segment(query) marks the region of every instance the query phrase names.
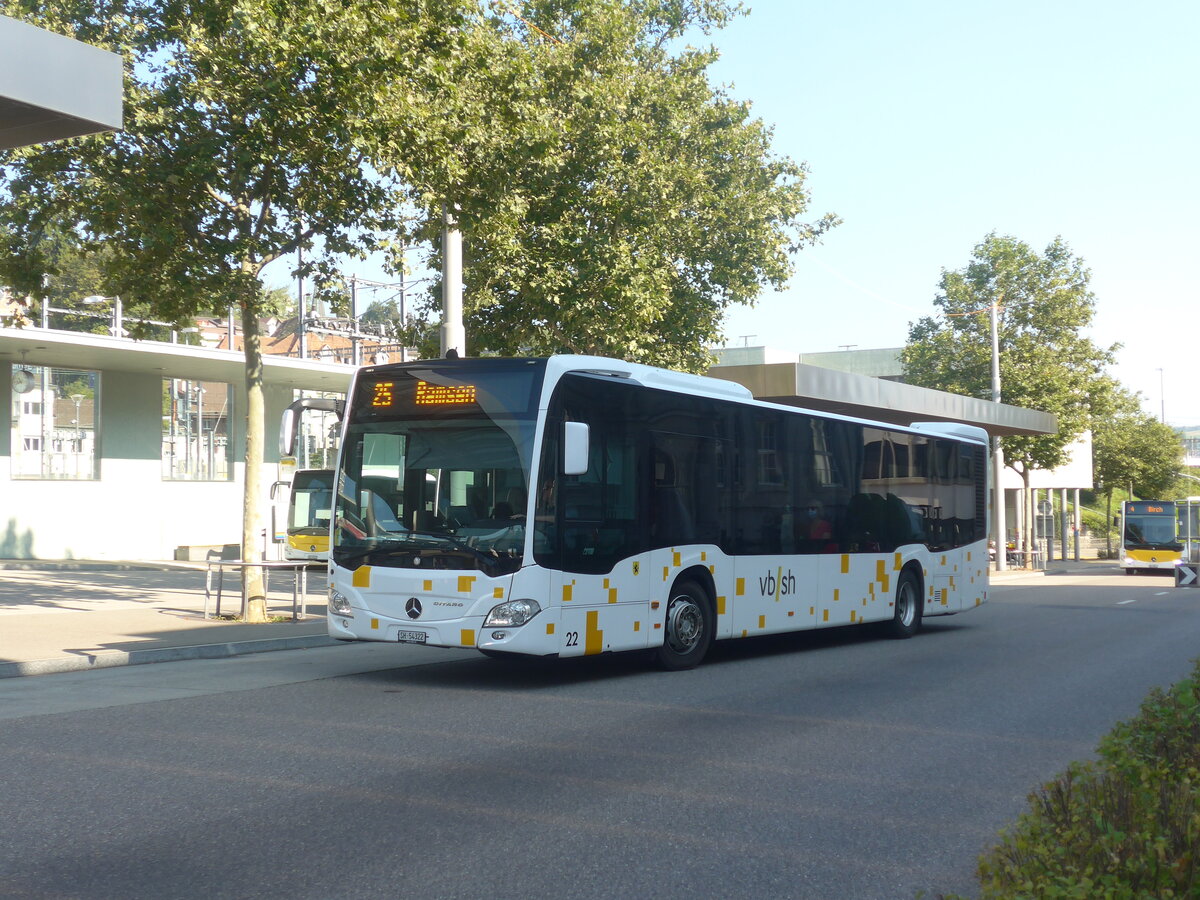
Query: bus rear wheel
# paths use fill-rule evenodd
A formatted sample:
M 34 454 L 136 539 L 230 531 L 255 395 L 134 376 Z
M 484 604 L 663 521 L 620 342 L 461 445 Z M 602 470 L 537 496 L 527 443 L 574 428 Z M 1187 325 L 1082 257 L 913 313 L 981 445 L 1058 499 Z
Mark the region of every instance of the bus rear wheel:
M 665 670 L 680 670 L 694 667 L 702 661 L 712 642 L 715 631 L 715 617 L 710 599 L 705 591 L 695 582 L 685 581 L 677 584 L 672 591 L 667 606 L 664 628 L 664 640 L 662 646 L 656 649 L 655 658 L 658 665 Z
M 888 629 L 891 636 L 900 639 L 910 638 L 920 629 L 922 616 L 921 590 L 919 580 L 911 569 L 905 569 L 901 573 L 897 583 L 895 599 L 894 617 Z

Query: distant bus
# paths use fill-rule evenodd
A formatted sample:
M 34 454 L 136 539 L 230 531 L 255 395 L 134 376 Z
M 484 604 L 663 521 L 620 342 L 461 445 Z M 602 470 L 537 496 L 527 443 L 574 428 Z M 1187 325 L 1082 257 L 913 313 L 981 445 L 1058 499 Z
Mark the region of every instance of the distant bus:
M 1177 528 L 1177 511 L 1175 501 L 1142 500 L 1123 502 L 1120 524 L 1121 532 L 1121 552 L 1119 564 L 1128 576 L 1140 571 L 1173 570 L 1181 561 L 1183 547 L 1178 539 Z
M 982 429 L 950 422 L 901 427 L 758 401 L 740 384 L 585 355 L 548 358 L 435 360 L 360 368 L 346 401 L 336 480 L 327 627 L 334 638 L 478 649 L 489 656 L 579 656 L 616 651 L 648 650 L 666 670 L 696 666 L 715 640 L 875 622 L 897 637 L 912 636 L 925 618 L 968 610 L 987 600 L 987 438 Z M 300 410 L 324 401 L 298 401 L 285 417 L 281 444 L 288 453 Z
M 304 560 L 327 561 L 329 556 L 330 534 L 334 471 L 327 469 L 300 469 L 295 472 L 290 485 L 284 557 L 290 560 Z

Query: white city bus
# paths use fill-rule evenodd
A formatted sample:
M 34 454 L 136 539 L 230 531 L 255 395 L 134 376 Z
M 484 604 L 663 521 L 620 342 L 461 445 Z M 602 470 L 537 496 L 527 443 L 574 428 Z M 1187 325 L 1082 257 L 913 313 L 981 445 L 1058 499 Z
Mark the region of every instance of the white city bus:
M 756 401 L 745 388 L 729 382 L 595 357 L 559 356 L 546 359 L 452 359 L 369 367 L 357 371 L 345 409 L 332 528 L 329 633 L 336 638 L 475 648 L 489 655 L 572 656 L 647 649 L 668 670 L 695 666 L 715 640 L 873 622 L 904 638 L 918 631 L 923 617 L 957 613 L 987 600 L 987 440 L 981 428 L 947 423 L 899 427 Z M 284 426 L 285 447 L 295 418 L 289 413 Z

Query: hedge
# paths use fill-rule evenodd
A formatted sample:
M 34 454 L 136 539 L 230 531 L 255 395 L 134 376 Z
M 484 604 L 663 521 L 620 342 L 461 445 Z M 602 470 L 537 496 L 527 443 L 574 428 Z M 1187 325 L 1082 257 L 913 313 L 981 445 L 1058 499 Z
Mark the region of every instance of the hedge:
M 1121 723 L 1099 743 L 1097 761 L 1071 764 L 1067 771 L 1029 796 L 1030 808 L 979 861 L 980 899 L 1036 898 L 1040 900 L 1145 899 L 1200 898 L 1200 659 L 1190 676 L 1165 692 L 1157 687 L 1148 695 L 1135 719 Z

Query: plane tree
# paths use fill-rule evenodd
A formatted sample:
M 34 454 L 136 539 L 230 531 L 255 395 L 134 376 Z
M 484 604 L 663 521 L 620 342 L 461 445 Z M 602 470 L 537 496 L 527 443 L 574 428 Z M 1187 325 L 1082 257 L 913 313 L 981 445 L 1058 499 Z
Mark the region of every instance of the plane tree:
M 716 50 L 688 46 L 684 40 L 722 26 L 739 10 L 722 0 L 530 0 L 481 10 L 455 61 L 464 71 L 447 81 L 438 109 L 450 124 L 448 130 L 422 129 L 422 134 L 441 143 L 432 148 L 391 141 L 380 154 L 401 168 L 435 260 L 444 209 L 456 216 L 464 239 L 464 311 L 470 352 L 525 353 L 592 353 L 698 371 L 705 369 L 730 305 L 751 303 L 766 285 L 782 286 L 791 272 L 791 253 L 837 223 L 833 215 L 805 221 L 809 200 L 805 166 L 772 152 L 770 129 L 710 78 Z M 426 299 L 425 312 L 436 317 L 441 285 L 436 283 Z M 416 156 L 421 168 L 405 164 Z
M 245 346 L 247 406 L 245 496 L 241 544 L 244 558 L 253 558 L 263 518 L 261 491 L 265 433 L 260 318 L 272 301 L 261 280 L 265 266 L 305 245 L 310 249 L 307 271 L 330 276 L 339 258 L 376 250 L 380 237 L 398 228 L 398 196 L 393 185 L 371 165 L 358 134 L 372 121 L 378 83 L 402 73 L 423 84 L 452 51 L 444 32 L 455 24 L 455 2 L 440 4 L 441 16 L 424 16 L 409 5 L 372 0 L 334 5 L 317 0 L 203 0 L 197 3 L 156 0 L 98 4 L 76 0 L 6 0 L 0 12 L 120 53 L 125 59 L 125 119 L 123 131 L 16 150 L 0 156 L 4 177 L 0 221 L 5 237 L 0 276 L 20 296 L 40 297 L 53 260 L 44 237 L 55 223 L 73 223 L 68 233 L 80 246 L 98 251 L 104 292 L 152 309 L 158 318 L 181 324 L 208 310 L 233 308 L 240 317 Z M 262 584 L 257 576 L 248 579 L 246 603 L 252 617 L 264 615 Z
M 1050 413 L 1057 417 L 1058 429 L 1054 434 L 1005 436 L 1001 440 L 1006 464 L 1021 475 L 1028 501 L 1032 470 L 1052 469 L 1066 462 L 1070 446 L 1093 425 L 1093 408 L 1110 385 L 1103 375 L 1118 346 L 1100 347 L 1083 333 L 1095 316 L 1095 299 L 1090 287 L 1090 272 L 1060 236 L 1053 239 L 1041 253 L 1014 237 L 990 233 L 975 247 L 970 262 L 959 270 L 943 270 L 934 304 L 939 312 L 912 323 L 901 357 L 908 382 L 983 399 L 991 399 L 991 309 L 996 308 L 1002 402 Z M 1026 501 L 1025 540 L 1030 541 L 1032 504 Z
M 1171 426 L 1162 423 L 1143 409 L 1140 396 L 1113 382 L 1110 391 L 1094 416 L 1093 439 L 1093 465 L 1098 490 L 1106 497 L 1106 523 L 1112 523 L 1112 498 L 1115 490 L 1127 490 L 1132 497 L 1172 499 L 1177 488 L 1178 476 L 1183 464 L 1184 449 L 1180 436 Z M 1111 557 L 1111 530 L 1109 530 L 1109 553 Z
M 467 237 L 467 319 L 476 352 L 589 352 L 701 369 L 728 305 L 751 302 L 764 285 L 784 283 L 791 253 L 836 223 L 832 216 L 804 222 L 808 200 L 804 166 L 770 152 L 770 130 L 708 78 L 715 51 L 684 46 L 684 37 L 722 26 L 737 9 L 725 0 L 536 0 L 486 5 L 470 0 L 429 0 L 420 4 L 259 0 L 0 0 L 5 14 L 122 54 L 125 61 L 125 130 L 0 154 L 0 282 L 38 301 L 56 264 L 45 236 L 55 227 L 96 261 L 102 293 L 151 310 L 154 318 L 186 326 L 195 315 L 232 308 L 241 319 L 246 361 L 246 455 L 242 553 L 252 558 L 263 519 L 261 490 L 265 435 L 260 319 L 273 302 L 263 283 L 266 266 L 303 248 L 306 262 L 296 273 L 330 285 L 345 258 L 423 241 L 436 259 L 443 210 L 457 216 Z M 250 578 L 245 601 L 252 616 L 263 614 L 262 582 Z

